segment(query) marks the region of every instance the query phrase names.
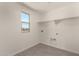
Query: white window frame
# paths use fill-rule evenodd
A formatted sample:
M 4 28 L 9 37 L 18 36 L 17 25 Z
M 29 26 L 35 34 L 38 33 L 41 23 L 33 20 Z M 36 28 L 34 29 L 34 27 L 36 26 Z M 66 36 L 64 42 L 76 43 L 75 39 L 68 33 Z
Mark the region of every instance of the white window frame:
M 25 14 L 29 15 L 29 22 L 23 22 L 22 20 L 21 23 L 21 32 L 30 32 L 30 18 L 30 14 L 24 11 L 21 11 L 21 13 L 25 13 Z M 23 29 L 22 27 L 22 23 L 26 23 L 27 24 L 28 23 L 29 25 L 29 29 Z

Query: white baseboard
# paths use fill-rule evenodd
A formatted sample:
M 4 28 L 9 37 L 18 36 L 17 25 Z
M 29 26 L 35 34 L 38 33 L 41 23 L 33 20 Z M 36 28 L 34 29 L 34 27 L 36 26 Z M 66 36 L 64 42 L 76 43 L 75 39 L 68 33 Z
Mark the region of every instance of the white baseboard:
M 79 54 L 79 52 L 73 51 L 69 49 L 58 47 L 54 45 L 51 45 L 43 42 L 41 43 L 49 46 L 54 47 L 58 49 L 60 49 L 66 51 L 77 54 Z
M 68 49 L 59 47 L 52 45 L 45 43 L 41 42 L 41 45 L 42 44 L 48 45 L 49 46 L 54 47 L 58 49 L 64 50 L 72 53 L 79 54 L 79 53 Z M 32 44 L 28 47 L 18 51 L 12 54 L 9 55 L 12 56 L 16 55 L 16 54 L 28 49 L 40 43 L 40 42 L 38 43 L 39 42 Z
M 40 43 L 38 41 L 37 43 L 31 44 L 27 47 L 14 53 L 12 54 L 10 54 L 10 56 L 14 56 L 19 53 L 32 47 Z

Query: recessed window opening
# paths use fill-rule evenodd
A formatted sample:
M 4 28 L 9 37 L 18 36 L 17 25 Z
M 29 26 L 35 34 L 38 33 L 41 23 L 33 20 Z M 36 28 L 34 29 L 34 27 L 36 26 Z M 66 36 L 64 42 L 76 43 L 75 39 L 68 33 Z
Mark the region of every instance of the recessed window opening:
M 23 11 L 21 13 L 21 31 L 23 32 L 30 31 L 30 15 L 27 13 Z

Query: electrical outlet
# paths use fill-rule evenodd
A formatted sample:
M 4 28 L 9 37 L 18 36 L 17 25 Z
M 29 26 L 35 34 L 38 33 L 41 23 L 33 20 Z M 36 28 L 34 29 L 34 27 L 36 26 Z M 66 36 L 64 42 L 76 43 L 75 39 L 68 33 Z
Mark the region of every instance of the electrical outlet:
M 56 38 L 50 38 L 51 41 L 56 41 Z
M 53 43 L 51 44 L 56 45 L 57 44 L 56 39 L 57 38 L 50 38 L 50 43 Z
M 44 32 L 42 29 L 41 32 Z
M 57 36 L 59 33 L 56 33 Z
M 56 38 L 52 39 L 55 41 L 56 41 Z

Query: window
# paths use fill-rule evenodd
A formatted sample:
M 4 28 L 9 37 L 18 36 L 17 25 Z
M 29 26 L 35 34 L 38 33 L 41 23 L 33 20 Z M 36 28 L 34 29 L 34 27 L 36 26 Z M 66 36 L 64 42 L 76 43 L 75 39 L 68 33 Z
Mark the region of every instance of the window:
M 25 32 L 26 31 L 30 31 L 30 18 L 29 14 L 28 14 L 25 12 L 21 12 L 21 31 Z

